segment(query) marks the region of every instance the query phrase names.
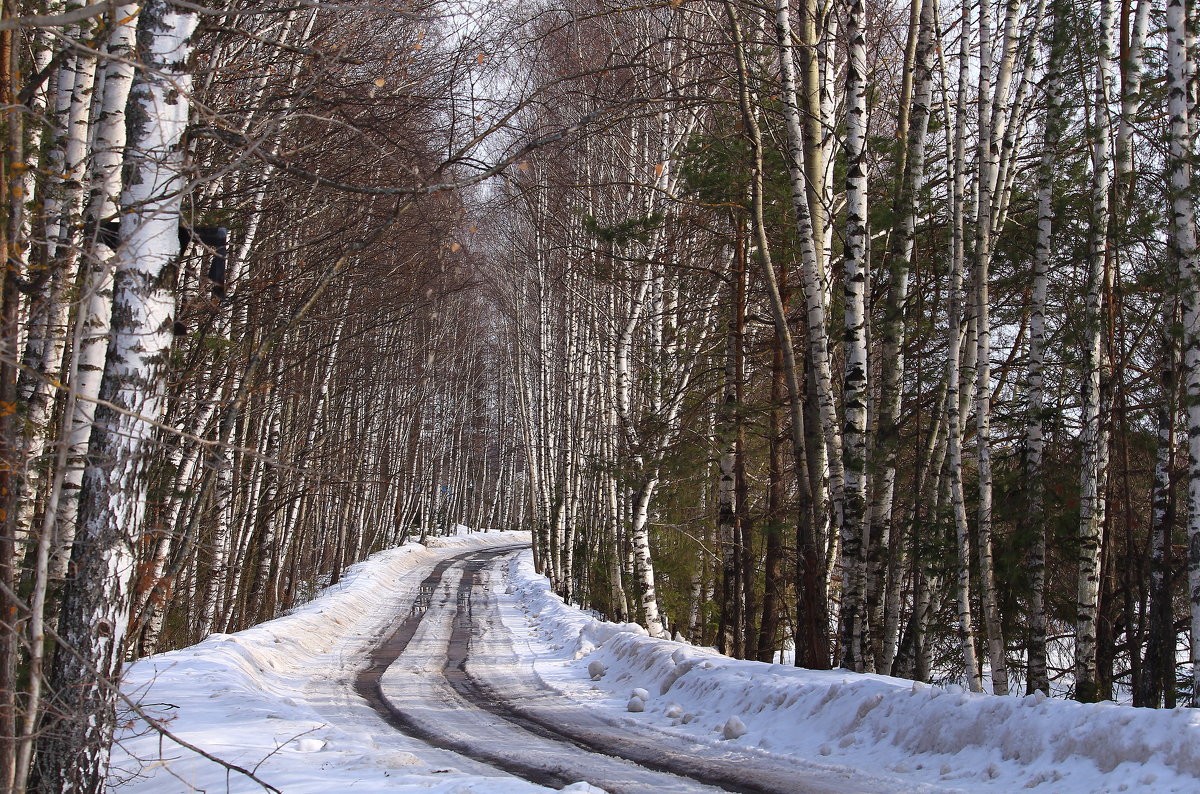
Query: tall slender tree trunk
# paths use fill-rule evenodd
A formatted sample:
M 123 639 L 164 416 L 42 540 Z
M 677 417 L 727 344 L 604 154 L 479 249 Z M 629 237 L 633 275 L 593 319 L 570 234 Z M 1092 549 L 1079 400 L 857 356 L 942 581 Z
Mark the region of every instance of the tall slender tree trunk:
M 21 460 L 17 418 L 18 414 L 17 386 L 20 343 L 19 309 L 20 305 L 19 281 L 21 273 L 13 264 L 21 261 L 22 216 L 24 181 L 23 128 L 22 113 L 16 99 L 21 81 L 17 32 L 13 30 L 0 31 L 0 139 L 5 143 L 0 155 L 0 253 L 4 258 L 2 292 L 0 296 L 0 582 L 6 589 L 0 596 L 0 608 L 8 621 L 14 622 L 20 605 L 7 594 L 15 592 L 17 580 L 16 547 L 16 512 Z M 17 678 L 17 660 L 20 649 L 17 631 L 0 631 L 0 790 L 10 790 L 15 781 L 17 720 L 16 704 Z M 0 18 L 8 20 L 17 15 L 16 3 L 7 0 L 0 5 Z
M 982 685 L 978 672 L 971 602 L 971 546 L 962 469 L 962 450 L 966 408 L 970 398 L 964 392 L 972 382 L 965 362 L 964 339 L 970 341 L 970 321 L 964 296 L 964 267 L 966 259 L 965 208 L 966 161 L 965 152 L 967 111 L 966 102 L 969 69 L 970 9 L 964 5 L 959 35 L 960 41 L 956 118 L 951 161 L 952 177 L 950 201 L 951 227 L 951 269 L 948 296 L 947 394 L 946 401 L 948 439 L 947 484 L 954 521 L 957 553 L 956 596 L 959 635 L 963 656 L 963 675 L 972 691 L 982 691 Z
M 1097 627 L 1101 571 L 1101 534 L 1105 521 L 1105 482 L 1107 475 L 1107 449 L 1102 394 L 1102 381 L 1105 319 L 1104 308 L 1108 250 L 1112 156 L 1109 117 L 1111 56 L 1115 9 L 1114 0 L 1102 0 L 1091 134 L 1093 178 L 1086 280 L 1083 353 L 1082 458 L 1080 488 L 1080 509 L 1076 620 L 1075 697 L 1084 703 L 1102 698 L 1097 672 Z
M 920 5 L 912 70 L 912 104 L 907 113 L 903 163 L 893 205 L 894 225 L 887 254 L 888 292 L 881 332 L 883 362 L 875 452 L 877 470 L 866 538 L 870 547 L 871 569 L 865 573 L 874 582 L 878 604 L 873 614 L 878 618 L 887 609 L 885 585 L 885 561 L 896 546 L 891 539 L 905 362 L 904 348 L 907 335 L 906 313 L 919 197 L 925 181 L 925 158 L 928 123 L 931 112 L 934 46 L 933 23 L 937 8 L 936 0 L 924 0 Z M 873 670 L 876 659 L 870 659 Z M 881 642 L 880 650 L 889 643 Z
M 845 430 L 844 451 L 847 475 L 847 507 L 842 526 L 842 601 L 839 617 L 841 628 L 841 666 L 860 671 L 867 669 L 867 635 L 865 550 L 869 528 L 866 512 L 867 478 L 867 418 L 868 382 L 866 292 L 867 253 L 869 244 L 867 213 L 866 137 L 867 133 L 866 10 L 862 0 L 850 0 L 845 27 L 849 48 L 846 89 L 847 224 L 843 280 L 845 299 L 845 365 L 844 384 Z
M 743 332 L 746 269 L 743 250 L 740 244 L 734 252 L 735 261 L 729 272 L 731 286 L 730 311 L 726 340 L 724 391 L 716 435 L 720 445 L 718 497 L 718 546 L 722 559 L 718 642 L 721 652 L 737 657 L 744 656 L 744 638 L 741 633 L 746 605 L 739 554 L 740 545 L 738 491 L 735 472 L 738 455 L 738 433 L 742 408 L 739 404 L 738 383 L 741 376 L 741 346 L 739 337 Z
M 125 208 L 115 269 L 112 337 L 92 441 L 93 457 L 86 470 L 80 503 L 79 532 L 72 556 L 75 574 L 66 591 L 60 632 L 65 644 L 56 655 L 52 673 L 55 719 L 39 740 L 39 785 L 42 790 L 99 792 L 103 790 L 115 720 L 116 690 L 124 635 L 128 621 L 130 587 L 146 504 L 155 423 L 161 417 L 174 314 L 173 274 L 178 248 L 183 162 L 180 140 L 187 122 L 189 78 L 185 70 L 197 17 L 163 0 L 148 0 L 141 13 L 137 44 L 147 68 L 130 97 L 129 183 L 121 200 Z
M 979 28 L 980 78 L 978 100 L 977 210 L 975 223 L 974 276 L 975 315 L 978 326 L 976 338 L 976 452 L 978 471 L 977 549 L 980 569 L 980 599 L 986 631 L 989 664 L 994 694 L 1008 693 L 1007 663 L 995 581 L 993 549 L 993 487 L 991 453 L 991 360 L 990 267 L 998 214 L 1001 156 L 1000 146 L 1003 136 L 1007 93 L 1014 55 L 1009 46 L 1020 0 L 1009 0 L 1006 29 L 1001 41 L 1001 57 L 995 80 L 996 92 L 992 95 L 993 46 L 990 3 L 980 5 Z
M 1188 488 L 1188 576 L 1192 643 L 1191 660 L 1193 667 L 1192 702 L 1200 702 L 1200 643 L 1194 640 L 1200 636 L 1200 253 L 1197 249 L 1196 223 L 1191 174 L 1193 155 L 1189 118 L 1187 78 L 1189 74 L 1191 53 L 1187 43 L 1188 14 L 1184 0 L 1168 0 L 1166 17 L 1167 31 L 1167 75 L 1169 128 L 1168 184 L 1171 201 L 1171 249 L 1179 264 L 1184 330 L 1183 351 L 1186 376 L 1185 399 L 1190 454 Z
M 60 134 L 49 159 L 52 175 L 45 200 L 46 236 L 42 266 L 46 269 L 33 280 L 42 282 L 41 291 L 33 300 L 41 320 L 41 333 L 31 335 L 25 356 L 31 366 L 22 373 L 24 406 L 26 467 L 19 507 L 18 526 L 22 533 L 31 531 L 44 489 L 43 474 L 50 468 L 43 458 L 47 442 L 53 433 L 52 418 L 54 407 L 53 383 L 62 379 L 68 320 L 79 257 L 79 216 L 86 171 L 93 89 L 98 61 L 88 53 L 81 51 L 66 60 L 60 71 L 60 85 L 70 85 L 69 90 L 60 89 L 59 106 L 63 113 Z
M 1051 35 L 1045 93 L 1046 105 L 1041 157 L 1038 172 L 1038 214 L 1030 311 L 1030 329 L 1025 389 L 1026 399 L 1026 422 L 1024 442 L 1024 488 L 1026 503 L 1021 525 L 1028 539 L 1027 563 L 1030 579 L 1028 622 L 1028 663 L 1027 690 L 1049 694 L 1046 648 L 1047 630 L 1045 598 L 1046 534 L 1044 467 L 1043 463 L 1045 402 L 1044 397 L 1045 317 L 1050 265 L 1054 249 L 1054 185 L 1059 144 L 1064 124 L 1060 66 L 1065 53 L 1065 24 L 1057 2 L 1052 2 L 1050 19 Z
M 803 99 L 797 87 L 791 38 L 790 3 L 786 0 L 776 0 L 776 39 L 783 85 L 783 93 L 788 142 L 788 164 L 793 208 L 801 252 L 801 272 L 805 301 L 807 355 L 812 364 L 811 377 L 823 445 L 818 445 L 815 461 L 817 514 L 822 517 L 828 514 L 833 531 L 840 531 L 843 524 L 845 480 L 842 443 L 829 352 L 826 287 L 827 275 L 823 256 L 824 200 L 814 186 L 821 182 L 820 172 L 806 169 L 822 168 L 821 139 L 810 125 L 806 128 L 801 105 L 811 112 L 819 92 L 805 61 Z M 865 104 L 861 118 L 861 136 L 865 143 Z M 812 24 L 806 15 L 801 28 L 808 29 Z M 865 174 L 863 170 L 863 196 L 865 202 Z M 814 10 L 806 7 L 805 15 Z

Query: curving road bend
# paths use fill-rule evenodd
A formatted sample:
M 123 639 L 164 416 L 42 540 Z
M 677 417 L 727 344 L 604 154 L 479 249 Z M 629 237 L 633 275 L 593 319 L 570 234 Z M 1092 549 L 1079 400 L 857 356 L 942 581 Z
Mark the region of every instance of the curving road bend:
M 876 777 L 814 765 L 786 757 L 692 742 L 584 706 L 547 687 L 513 648 L 514 637 L 502 620 L 498 595 L 504 592 L 505 559 L 523 548 L 516 546 L 462 554 L 442 560 L 421 583 L 408 615 L 369 654 L 368 664 L 355 677 L 354 689 L 391 727 L 431 744 L 541 785 L 559 787 L 584 780 L 613 794 L 641 792 L 757 792 L 787 794 L 897 790 Z

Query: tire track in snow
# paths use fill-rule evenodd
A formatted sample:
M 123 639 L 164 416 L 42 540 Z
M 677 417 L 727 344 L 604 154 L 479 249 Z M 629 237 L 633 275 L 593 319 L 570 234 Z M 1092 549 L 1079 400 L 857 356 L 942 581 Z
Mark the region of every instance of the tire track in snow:
M 563 707 L 564 697 L 537 679 L 525 685 L 500 675 L 490 682 L 484 679 L 494 666 L 479 662 L 472 663 L 463 642 L 479 640 L 489 632 L 507 633 L 495 601 L 486 598 L 487 610 L 481 627 L 470 613 L 476 600 L 469 595 L 469 588 L 480 588 L 478 573 L 486 566 L 470 566 L 459 585 L 459 612 L 445 674 L 455 690 L 476 705 L 535 734 L 574 745 L 598 754 L 625 759 L 645 768 L 693 780 L 711 789 L 752 794 L 826 794 L 868 791 L 851 780 L 806 780 L 804 771 L 698 743 L 690 748 L 669 746 L 656 731 L 610 721 L 581 705 Z
M 543 786 L 561 787 L 584 780 L 613 794 L 639 794 L 651 790 L 667 792 L 700 792 L 720 790 L 672 770 L 655 770 L 577 741 L 551 729 L 536 727 L 528 721 L 505 717 L 502 706 L 482 696 L 470 697 L 452 686 L 450 680 L 459 666 L 465 666 L 465 650 L 471 642 L 470 591 L 480 571 L 495 558 L 517 551 L 517 547 L 458 555 L 441 561 L 420 584 L 418 600 L 400 626 L 369 654 L 369 665 L 355 677 L 355 689 L 390 726 L 439 748 L 455 752 Z M 439 704 L 443 709 L 476 711 L 490 720 L 493 734 L 499 717 L 505 740 L 502 745 L 441 728 L 436 720 L 422 720 L 396 706 L 383 691 L 382 681 L 388 669 L 403 656 L 417 637 L 428 614 L 437 613 L 441 606 L 433 601 L 445 574 L 455 565 L 463 565 L 463 575 L 457 589 L 458 602 L 454 609 L 449 649 L 443 657 L 440 674 L 446 694 L 458 701 Z M 428 712 L 428 702 L 419 705 Z
M 369 654 L 369 664 L 355 679 L 355 689 L 390 726 L 439 748 L 463 755 L 538 784 L 559 787 L 584 779 L 614 794 L 639 794 L 648 790 L 683 792 L 726 791 L 754 794 L 792 794 L 814 790 L 789 773 L 763 775 L 761 769 L 749 770 L 735 754 L 704 758 L 623 732 L 621 728 L 578 710 L 575 722 L 547 719 L 522 704 L 522 692 L 499 690 L 467 672 L 472 646 L 501 623 L 480 576 L 497 558 L 515 552 L 515 547 L 456 555 L 440 562 L 420 584 L 417 601 L 397 629 Z M 403 656 L 419 660 L 422 646 L 430 643 L 431 627 L 425 617 L 436 614 L 435 623 L 449 619 L 449 641 L 436 652 L 442 654 L 440 675 L 429 669 L 435 689 L 442 689 L 440 708 L 451 710 L 458 726 L 430 717 L 429 700 L 399 704 L 417 707 L 406 710 L 391 702 L 381 686 L 386 671 Z M 440 588 L 447 571 L 461 565 L 463 574 L 456 585 Z M 480 620 L 474 611 L 476 595 L 482 595 L 489 611 Z M 478 723 L 479 732 L 463 731 L 461 719 Z M 446 603 L 433 603 L 439 589 L 445 589 Z M 816 789 L 823 791 L 854 790 L 838 787 Z M 423 720 L 408 711 L 426 713 Z
M 498 550 L 474 551 L 447 558 L 439 562 L 419 585 L 417 598 L 409 613 L 396 630 L 371 651 L 368 656 L 369 664 L 355 677 L 355 690 L 391 727 L 441 749 L 458 753 L 540 785 L 562 787 L 578 781 L 560 772 L 525 763 L 513 757 L 491 752 L 433 729 L 392 705 L 382 691 L 382 680 L 385 673 L 407 649 L 425 618 L 439 585 L 447 570 L 458 564 L 485 564 L 496 557 L 511 553 L 521 547 L 507 547 Z
M 784 791 L 751 785 L 703 764 L 696 766 L 691 758 L 682 758 L 659 747 L 621 740 L 616 734 L 600 735 L 564 724 L 551 722 L 517 706 L 477 680 L 466 671 L 471 640 L 474 636 L 473 591 L 480 588 L 479 573 L 489 560 L 478 564 L 468 564 L 458 591 L 458 614 L 455 620 L 445 671 L 446 678 L 457 692 L 476 706 L 543 738 L 572 745 L 586 751 L 609 757 L 621 758 L 653 771 L 684 777 L 716 789 L 744 794 L 796 794 L 794 786 Z M 603 781 L 589 781 L 606 788 L 612 794 L 617 794 L 625 789 Z

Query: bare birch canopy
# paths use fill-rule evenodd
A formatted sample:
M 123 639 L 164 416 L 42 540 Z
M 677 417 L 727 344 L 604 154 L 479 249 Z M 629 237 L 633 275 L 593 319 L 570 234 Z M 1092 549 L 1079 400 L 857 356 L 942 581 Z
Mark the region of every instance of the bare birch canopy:
M 5 252 L 0 409 L 0 790 L 99 791 L 104 787 L 122 662 L 250 626 L 302 602 L 374 551 L 466 528 L 532 529 L 535 563 L 567 601 L 738 657 L 945 682 L 1000 695 L 1030 692 L 1155 708 L 1199 702 L 1200 628 L 1200 267 L 1194 203 L 1197 8 L 1183 0 L 910 0 L 727 0 L 494 2 L 159 0 L 78 3 L 8 0 L 0 8 L 0 241 Z

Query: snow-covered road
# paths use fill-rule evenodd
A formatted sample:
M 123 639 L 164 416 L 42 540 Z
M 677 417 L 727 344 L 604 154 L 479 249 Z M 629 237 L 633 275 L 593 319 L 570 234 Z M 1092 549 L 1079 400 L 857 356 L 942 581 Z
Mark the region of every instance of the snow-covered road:
M 514 597 L 504 582 L 510 550 L 478 552 L 453 558 L 438 566 L 420 586 L 427 599 L 413 609 L 396 631 L 372 653 L 372 664 L 357 677 L 356 690 L 401 731 L 537 783 L 557 787 L 583 780 L 614 794 L 641 792 L 832 792 L 896 790 L 876 779 L 846 780 L 845 775 L 801 768 L 791 759 L 750 754 L 704 742 L 682 740 L 584 705 L 547 686 L 515 648 L 516 634 L 503 618 L 502 607 L 514 608 Z
M 563 788 L 577 792 L 940 792 L 944 791 L 1189 792 L 1200 790 L 1200 714 L 1195 710 L 1156 711 L 1046 699 L 973 695 L 954 685 L 936 686 L 842 671 L 814 671 L 729 659 L 709 649 L 648 637 L 640 626 L 607 623 L 562 602 L 532 568 L 527 533 L 476 533 L 381 552 L 348 572 L 341 582 L 291 613 L 234 635 L 214 635 L 198 645 L 139 661 L 128 669 L 123 688 L 176 736 L 290 794 L 419 791 L 441 794 L 525 794 Z M 264 791 L 254 780 L 199 756 L 130 715 L 118 739 L 111 784 L 129 794 Z

